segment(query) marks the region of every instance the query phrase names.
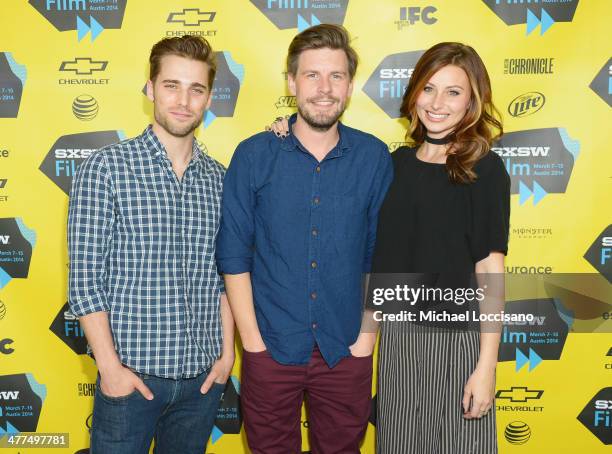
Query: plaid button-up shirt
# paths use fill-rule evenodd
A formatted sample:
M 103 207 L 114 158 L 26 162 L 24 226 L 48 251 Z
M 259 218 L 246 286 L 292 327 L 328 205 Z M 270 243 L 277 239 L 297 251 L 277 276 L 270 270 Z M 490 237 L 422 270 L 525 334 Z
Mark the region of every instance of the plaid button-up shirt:
M 68 215 L 68 241 L 70 261 L 69 300 L 72 311 L 77 317 L 99 311 L 107 311 L 116 350 L 123 364 L 141 373 L 172 379 L 196 376 L 209 368 L 220 355 L 222 340 L 219 299 L 223 286 L 215 264 L 215 240 L 219 225 L 224 168 L 213 159 L 202 153 L 194 140 L 193 157 L 181 180 L 176 177 L 163 146 L 150 127 L 138 137 L 100 149 L 80 166 L 73 182 Z

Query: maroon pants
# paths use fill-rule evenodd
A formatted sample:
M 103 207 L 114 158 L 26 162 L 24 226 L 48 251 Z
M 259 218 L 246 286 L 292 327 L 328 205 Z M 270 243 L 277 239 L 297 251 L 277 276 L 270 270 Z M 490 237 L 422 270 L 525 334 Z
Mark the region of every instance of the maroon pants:
M 312 454 L 354 454 L 360 452 L 359 445 L 366 431 L 371 405 L 372 367 L 372 356 L 343 358 L 333 369 L 328 367 L 316 347 L 309 363 L 303 366 L 292 366 L 282 365 L 273 360 L 267 351 L 255 353 L 244 351 L 242 365 L 241 403 L 248 444 L 253 454 L 301 454 L 301 407 L 305 394 L 309 425 L 310 445 Z

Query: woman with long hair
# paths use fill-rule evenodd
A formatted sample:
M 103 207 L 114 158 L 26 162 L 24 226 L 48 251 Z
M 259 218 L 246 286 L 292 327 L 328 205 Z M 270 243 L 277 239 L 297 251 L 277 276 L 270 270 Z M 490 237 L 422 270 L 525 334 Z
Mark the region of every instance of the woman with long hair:
M 417 63 L 402 101 L 401 114 L 409 120 L 408 145 L 393 152 L 394 179 L 380 212 L 373 273 L 432 273 L 436 276 L 467 276 L 471 274 L 503 273 L 508 240 L 510 180 L 502 161 L 491 149 L 492 142 L 503 133 L 499 115 L 493 104 L 490 81 L 484 64 L 474 49 L 461 43 L 445 42 L 436 45 L 426 51 Z M 381 454 L 414 453 L 492 454 L 497 452 L 494 399 L 496 363 L 500 338 L 499 330 L 449 329 L 439 325 L 413 323 L 383 322 L 381 326 L 378 372 L 377 452 Z M 457 283 L 456 279 L 450 278 L 445 281 Z

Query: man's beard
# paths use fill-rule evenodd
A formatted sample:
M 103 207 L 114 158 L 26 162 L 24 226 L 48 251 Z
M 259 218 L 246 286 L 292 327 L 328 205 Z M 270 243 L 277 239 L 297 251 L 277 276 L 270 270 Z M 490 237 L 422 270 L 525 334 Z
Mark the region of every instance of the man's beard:
M 337 104 L 338 107 L 336 111 L 327 114 L 319 113 L 310 113 L 306 107 L 310 101 L 317 101 L 317 98 L 306 99 L 306 102 L 298 102 L 297 106 L 299 114 L 310 127 L 318 131 L 323 132 L 328 131 L 331 127 L 335 125 L 338 120 L 344 112 L 345 105 L 342 103 Z M 339 102 L 336 98 L 327 97 L 323 99 L 334 100 L 332 101 Z
M 203 115 L 195 119 L 192 123 L 188 124 L 178 125 L 173 125 L 169 120 L 167 116 L 162 115 L 157 112 L 154 112 L 155 119 L 158 124 L 167 132 L 172 136 L 181 138 L 187 136 L 195 130 L 199 125 L 202 121 Z

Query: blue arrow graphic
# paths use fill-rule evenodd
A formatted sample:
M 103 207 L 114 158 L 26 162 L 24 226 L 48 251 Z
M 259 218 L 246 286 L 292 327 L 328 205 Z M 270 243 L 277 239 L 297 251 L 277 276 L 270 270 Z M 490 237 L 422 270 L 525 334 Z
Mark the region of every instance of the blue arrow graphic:
M 540 21 L 534 13 L 528 8 L 526 9 L 527 13 L 526 25 L 527 25 L 526 35 L 529 35 L 540 23 Z
M 536 205 L 548 194 L 546 190 L 535 181 L 533 183 L 533 195 L 534 193 L 533 205 Z
M 541 13 L 541 30 L 540 35 L 543 35 L 555 22 L 553 18 L 546 12 L 544 8 L 542 8 Z
M 532 349 L 530 347 L 529 352 L 529 363 L 530 361 L 529 370 L 530 372 L 534 369 L 542 362 L 542 358 Z
M 91 16 L 90 15 L 91 35 L 91 40 L 92 42 L 101 34 L 104 29 L 104 27 L 97 21 Z
M 516 348 L 516 362 L 515 371 L 519 371 L 529 360 L 529 358 L 518 348 Z
M 525 203 L 529 198 L 532 194 L 532 192 L 529 188 L 523 181 L 519 181 L 519 205 L 521 205 Z

